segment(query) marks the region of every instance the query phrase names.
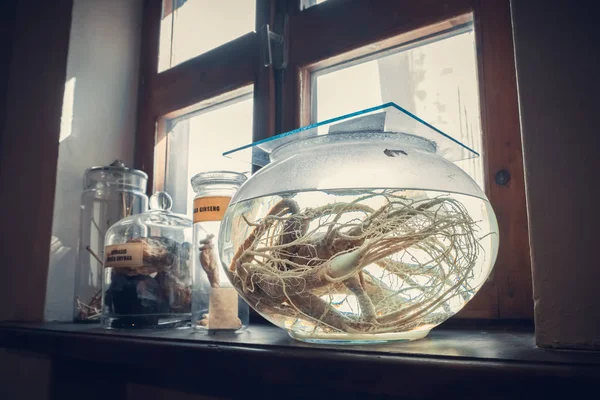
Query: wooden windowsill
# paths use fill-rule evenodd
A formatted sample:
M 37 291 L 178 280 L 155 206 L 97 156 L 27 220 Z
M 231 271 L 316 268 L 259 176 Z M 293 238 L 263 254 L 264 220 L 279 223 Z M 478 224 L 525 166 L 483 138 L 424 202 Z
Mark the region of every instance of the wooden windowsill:
M 399 395 L 411 397 L 425 397 L 470 392 L 469 386 L 492 393 L 503 393 L 516 387 L 551 393 L 563 389 L 572 391 L 597 382 L 600 377 L 600 352 L 560 351 L 535 348 L 533 331 L 529 328 L 498 324 L 484 328 L 464 326 L 434 329 L 428 338 L 416 342 L 369 345 L 310 345 L 291 340 L 284 331 L 269 325 L 254 325 L 241 334 L 226 334 L 208 335 L 185 330 L 167 331 L 128 331 L 104 330 L 95 325 L 55 323 L 32 324 L 4 323 L 0 325 L 0 347 L 43 354 L 53 359 L 67 359 L 110 365 L 113 372 L 121 368 L 131 381 L 153 384 L 185 391 L 199 391 L 198 379 L 224 383 L 229 376 L 235 378 L 235 385 L 202 385 L 202 393 L 235 397 L 258 390 L 257 383 L 264 389 L 265 385 L 295 387 L 300 391 L 318 387 L 321 393 L 361 393 L 372 395 Z

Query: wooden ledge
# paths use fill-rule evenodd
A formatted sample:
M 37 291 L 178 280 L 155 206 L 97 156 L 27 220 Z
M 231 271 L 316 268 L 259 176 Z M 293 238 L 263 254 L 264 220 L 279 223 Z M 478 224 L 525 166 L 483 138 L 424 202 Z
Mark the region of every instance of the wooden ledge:
M 403 396 L 416 398 L 459 395 L 463 397 L 478 396 L 484 391 L 492 396 L 521 394 L 529 396 L 564 392 L 571 394 L 592 387 L 600 377 L 600 352 L 544 350 L 535 347 L 533 332 L 528 328 L 509 326 L 488 327 L 484 329 L 462 328 L 437 328 L 427 338 L 416 342 L 372 345 L 310 345 L 291 340 L 284 331 L 269 325 L 253 325 L 245 333 L 209 335 L 184 330 L 168 331 L 128 331 L 104 330 L 95 325 L 48 323 L 40 324 L 4 323 L 0 326 L 0 347 L 43 354 L 55 360 L 79 362 L 82 369 L 89 365 L 111 365 L 99 369 L 115 376 L 125 376 L 128 381 L 211 395 L 235 397 L 253 394 L 266 395 L 266 389 L 294 388 L 294 393 L 317 393 L 329 396 L 363 393 L 358 399 L 374 395 Z M 199 385 L 200 381 L 212 383 Z

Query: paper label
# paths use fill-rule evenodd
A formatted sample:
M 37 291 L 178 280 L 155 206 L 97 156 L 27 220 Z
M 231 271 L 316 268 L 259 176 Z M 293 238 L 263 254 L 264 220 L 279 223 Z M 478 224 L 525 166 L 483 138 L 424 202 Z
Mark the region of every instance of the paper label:
M 238 292 L 233 288 L 212 288 L 209 303 L 209 317 L 208 330 L 236 330 L 241 328 L 241 322 L 238 317 Z
M 117 245 L 110 245 L 105 247 L 105 254 L 106 256 L 104 266 L 107 267 L 136 267 L 143 266 L 143 243 L 139 242 L 134 243 L 129 243 Z
M 193 218 L 193 222 L 216 221 L 221 221 L 228 206 L 231 199 L 231 197 L 221 196 L 208 197 L 198 198 L 194 200 Z

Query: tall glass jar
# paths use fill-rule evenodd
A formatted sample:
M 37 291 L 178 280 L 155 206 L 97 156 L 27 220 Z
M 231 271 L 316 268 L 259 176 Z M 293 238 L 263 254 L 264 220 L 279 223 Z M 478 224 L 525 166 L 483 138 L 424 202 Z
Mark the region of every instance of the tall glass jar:
M 223 266 L 219 258 L 218 243 L 219 231 L 222 218 L 232 197 L 247 178 L 244 174 L 228 171 L 213 171 L 196 174 L 190 181 L 196 194 L 193 207 L 194 229 L 194 274 L 192 312 L 192 326 L 198 331 L 236 331 L 247 327 L 249 320 L 249 307 L 239 296 L 222 270 Z
M 107 230 L 116 222 L 126 217 L 147 211 L 148 198 L 145 194 L 147 183 L 147 175 L 139 170 L 127 168 L 123 162 L 117 160 L 108 166 L 94 167 L 87 170 L 84 175 L 84 190 L 81 197 L 80 230 L 77 265 L 75 277 L 74 296 L 74 321 L 79 322 L 99 322 L 101 313 L 102 267 L 104 256 L 104 241 Z
M 192 262 L 191 258 L 192 222 L 187 216 L 171 213 L 172 199 L 166 192 L 157 192 L 150 199 L 150 211 L 126 218 L 111 226 L 106 235 L 105 248 L 102 325 L 107 328 L 172 328 L 189 326 L 191 313 Z

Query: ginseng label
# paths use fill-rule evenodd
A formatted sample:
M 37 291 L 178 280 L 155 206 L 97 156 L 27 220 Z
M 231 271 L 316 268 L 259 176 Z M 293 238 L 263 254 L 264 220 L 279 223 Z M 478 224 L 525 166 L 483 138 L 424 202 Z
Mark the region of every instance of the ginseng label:
M 131 243 L 116 245 L 105 246 L 105 260 L 104 267 L 138 267 L 143 265 L 143 243 L 139 242 L 140 243 Z
M 231 197 L 221 196 L 215 196 L 213 197 L 209 197 L 199 198 L 194 200 L 193 219 L 194 223 L 198 222 L 213 221 L 221 221 L 228 206 L 231 199 Z

